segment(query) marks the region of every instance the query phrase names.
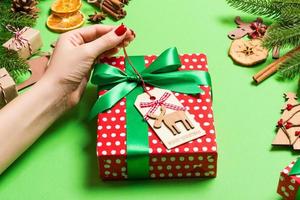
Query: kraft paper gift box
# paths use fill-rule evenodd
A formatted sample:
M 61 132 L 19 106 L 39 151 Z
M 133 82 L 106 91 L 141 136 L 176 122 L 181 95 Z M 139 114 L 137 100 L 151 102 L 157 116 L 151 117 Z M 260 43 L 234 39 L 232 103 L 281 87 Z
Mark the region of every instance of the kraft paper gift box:
M 13 37 L 3 44 L 2 46 L 10 50 L 16 51 L 18 53 L 19 57 L 25 59 L 29 58 L 32 54 L 38 51 L 42 46 L 42 41 L 40 33 L 40 31 L 32 28 L 26 27 L 25 27 L 19 31 L 13 27 L 10 28 L 15 32 Z M 18 31 L 19 36 L 17 38 L 16 35 L 16 31 Z
M 0 109 L 3 107 L 12 100 L 18 95 L 17 93 L 16 86 L 14 81 L 5 68 L 0 68 Z
M 217 173 L 217 148 L 212 107 L 212 95 L 210 86 L 199 86 L 203 91 L 197 95 L 190 95 L 172 92 L 184 106 L 187 107 L 189 112 L 200 125 L 205 132 L 205 135 L 201 137 L 171 149 L 167 149 L 153 130 L 149 126 L 145 134 L 148 135 L 148 166 L 146 170 L 136 173 L 144 173 L 141 178 L 149 178 L 155 179 L 168 178 L 199 177 L 215 177 Z M 132 162 L 133 166 L 135 161 L 128 161 L 127 142 L 127 112 L 126 110 L 127 98 L 125 97 L 110 109 L 98 115 L 97 146 L 96 154 L 97 153 L 100 177 L 105 180 L 112 180 L 134 178 L 140 178 L 140 176 L 130 175 L 128 175 L 128 162 Z M 179 70 L 199 70 L 204 72 L 208 72 L 207 63 L 207 59 L 205 55 L 201 54 L 184 54 L 179 57 L 182 64 Z M 125 61 L 123 56 L 116 58 L 108 58 L 103 62 L 123 70 L 125 69 Z M 144 61 L 146 68 L 156 60 L 157 56 L 152 55 L 148 56 L 144 56 Z M 106 91 L 99 91 L 99 96 L 104 95 Z

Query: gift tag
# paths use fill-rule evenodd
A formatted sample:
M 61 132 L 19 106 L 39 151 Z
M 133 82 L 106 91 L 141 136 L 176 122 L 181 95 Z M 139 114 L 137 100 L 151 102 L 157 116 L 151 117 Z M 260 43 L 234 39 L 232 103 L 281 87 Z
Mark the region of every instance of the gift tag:
M 164 144 L 168 149 L 175 147 L 205 135 L 205 131 L 200 127 L 199 123 L 195 121 L 192 115 L 186 110 L 175 96 L 171 91 L 157 88 L 155 88 L 149 92 L 152 96 L 150 98 L 148 94 L 144 93 L 138 96 L 135 102 L 135 106 L 143 116 L 148 123 Z

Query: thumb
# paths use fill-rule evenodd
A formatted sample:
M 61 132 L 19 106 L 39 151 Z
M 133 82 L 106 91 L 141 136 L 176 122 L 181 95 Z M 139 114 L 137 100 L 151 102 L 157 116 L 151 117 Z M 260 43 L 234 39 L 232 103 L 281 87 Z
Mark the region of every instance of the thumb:
M 121 25 L 109 32 L 97 39 L 91 42 L 85 44 L 85 47 L 89 49 L 89 53 L 90 51 L 92 54 L 92 56 L 96 57 L 101 54 L 119 45 L 125 39 L 127 30 L 128 30 L 125 25 L 121 24 Z

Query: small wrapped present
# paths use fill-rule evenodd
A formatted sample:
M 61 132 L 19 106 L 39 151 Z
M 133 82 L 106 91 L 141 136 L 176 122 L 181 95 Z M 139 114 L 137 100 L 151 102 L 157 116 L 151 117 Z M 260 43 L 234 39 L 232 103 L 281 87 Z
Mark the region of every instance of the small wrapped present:
M 18 95 L 17 93 L 16 86 L 14 81 L 6 70 L 5 68 L 1 68 L 0 71 L 0 109 L 6 105 L 6 104 L 12 100 Z
M 281 195 L 285 200 L 300 200 L 300 192 L 299 188 L 300 184 L 300 158 L 296 159 L 298 160 L 293 161 L 285 168 L 281 171 L 280 176 L 279 182 L 278 184 L 277 193 Z
M 165 178 L 204 177 L 215 177 L 217 172 L 217 149 L 212 108 L 211 84 L 205 54 L 188 54 L 178 55 L 176 48 L 169 48 L 159 56 L 129 56 L 131 62 L 123 57 L 105 59 L 104 63 L 96 65 L 92 77 L 92 83 L 99 86 L 99 97 L 91 112 L 93 117 L 98 114 L 97 153 L 101 179 L 108 180 L 146 178 L 158 179 Z M 148 121 L 144 118 L 143 114 L 139 112 L 135 103 L 145 88 L 150 89 L 150 93 L 156 89 L 167 89 L 172 97 L 177 99 L 187 110 L 190 120 L 186 126 L 196 126 L 191 117 L 201 128 L 200 134 L 195 139 L 187 140 L 183 135 L 184 126 L 179 123 L 173 124 L 174 132 L 174 138 L 180 138 L 182 144 L 170 147 L 163 142 L 161 135 L 157 134 L 157 130 L 164 129 L 169 136 L 173 137 L 170 131 L 163 127 L 156 130 L 151 126 L 153 121 Z M 174 105 L 170 97 L 164 93 L 161 97 L 152 102 L 174 109 L 182 113 L 179 105 Z M 135 66 L 138 73 L 134 72 L 131 65 Z M 161 113 L 157 106 L 155 115 Z M 165 120 L 161 126 L 167 125 Z
M 26 59 L 36 52 L 36 51 L 42 47 L 42 41 L 40 33 L 40 31 L 32 28 L 26 27 L 22 28 L 21 30 L 12 26 L 8 25 L 6 28 L 15 35 L 1 46 L 5 47 L 10 50 L 14 50 L 18 53 L 19 57 Z

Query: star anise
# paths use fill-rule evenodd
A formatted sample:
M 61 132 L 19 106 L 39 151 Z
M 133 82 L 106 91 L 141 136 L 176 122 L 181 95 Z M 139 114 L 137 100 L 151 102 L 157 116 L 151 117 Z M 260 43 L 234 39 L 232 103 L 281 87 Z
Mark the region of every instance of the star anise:
M 102 12 L 95 12 L 94 14 L 90 15 L 89 16 L 88 22 L 89 21 L 93 23 L 99 23 L 106 18 L 106 15 Z

